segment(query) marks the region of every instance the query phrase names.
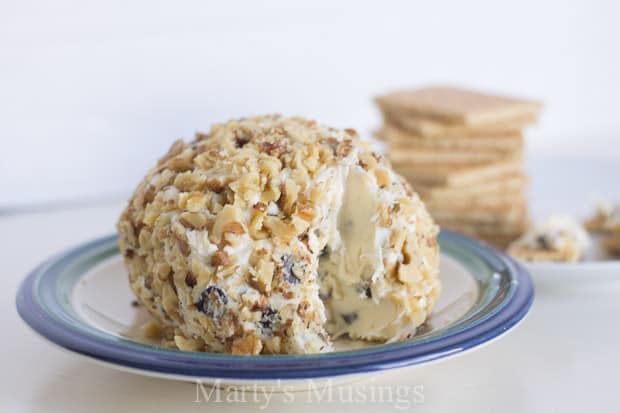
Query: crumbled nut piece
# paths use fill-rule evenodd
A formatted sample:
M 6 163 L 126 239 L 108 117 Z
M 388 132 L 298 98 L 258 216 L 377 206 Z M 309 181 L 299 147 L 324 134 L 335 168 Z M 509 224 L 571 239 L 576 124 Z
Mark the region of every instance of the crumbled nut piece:
M 374 171 L 377 182 L 377 183 L 381 188 L 386 187 L 390 185 L 390 179 L 389 174 L 386 170 L 382 168 L 379 168 Z
M 260 239 L 264 239 L 268 237 L 268 233 L 261 228 L 263 228 L 264 214 L 262 213 L 254 213 L 250 221 L 248 229 L 249 233 L 252 238 L 256 240 Z
M 233 352 L 237 354 L 310 353 L 330 350 L 329 332 L 340 331 L 369 340 L 397 340 L 411 335 L 430 312 L 438 293 L 436 228 L 411 187 L 397 175 L 392 175 L 389 164 L 360 141 L 353 130 L 341 131 L 299 118 L 283 119 L 275 115 L 241 119 L 213 126 L 208 134 L 197 134 L 194 143 L 177 142 L 140 184 L 118 222 L 120 248 L 129 271 L 130 285 L 141 305 L 157 318 L 163 332 L 162 344 L 188 351 Z M 360 331 L 362 323 L 353 320 L 361 314 L 344 299 L 346 293 L 361 299 L 364 305 L 377 305 L 377 312 L 385 298 L 393 301 L 401 315 L 387 330 L 379 326 Z M 354 185 L 365 207 L 360 212 L 368 215 L 368 229 L 363 224 L 345 225 L 355 215 L 346 211 L 351 203 L 348 177 L 353 172 L 361 175 L 361 186 Z M 346 258 L 346 271 L 354 279 L 344 282 L 336 278 Z M 365 253 L 367 242 L 379 243 L 376 256 Z M 369 270 L 382 266 L 386 275 L 373 274 L 371 284 Z M 333 225 L 339 225 L 340 237 L 334 237 Z M 355 255 L 360 246 L 359 262 L 346 251 Z M 381 236 L 370 236 L 375 227 Z
M 222 250 L 217 250 L 219 251 L 214 252 L 212 256 L 211 257 L 211 265 L 218 267 L 221 266 L 228 266 L 231 262 L 230 258 L 226 252 Z
M 281 353 L 282 350 L 281 345 L 282 339 L 278 336 L 272 336 L 274 337 L 270 337 L 264 342 L 266 351 L 271 354 L 277 354 Z
M 270 181 L 263 191 L 261 195 L 261 201 L 266 204 L 276 201 L 281 197 L 281 192 L 278 184 L 272 181 Z
M 200 339 L 188 339 L 184 337 L 179 335 L 174 335 L 174 341 L 178 349 L 185 351 L 197 351 L 201 350 L 204 346 L 204 341 Z
M 294 236 L 298 236 L 305 232 L 309 227 L 310 226 L 310 222 L 309 221 L 298 216 L 295 216 L 291 217 L 291 225 L 294 230 Z
M 276 177 L 280 172 L 282 165 L 280 160 L 276 158 L 268 157 L 261 157 L 258 162 L 259 171 L 263 173 L 267 178 L 272 178 Z
M 169 264 L 165 262 L 160 262 L 155 264 L 153 268 L 153 272 L 160 280 L 164 280 L 168 279 L 171 273 L 171 268 Z
M 147 338 L 155 339 L 156 338 L 161 338 L 162 332 L 161 326 L 156 322 L 152 320 L 144 324 L 141 328 L 142 334 Z
M 281 192 L 281 196 L 278 202 L 279 207 L 288 214 L 290 214 L 293 206 L 297 200 L 299 189 L 299 187 L 293 179 L 287 179 L 282 186 Z
M 274 274 L 275 269 L 275 265 L 272 261 L 265 259 L 260 259 L 256 266 L 256 275 L 254 279 L 253 278 L 254 283 L 259 290 L 263 292 L 267 292 L 271 291 L 272 285 L 272 281 Z
M 262 151 L 267 153 L 272 156 L 278 157 L 286 152 L 286 145 L 280 140 L 273 142 L 262 142 L 260 145 Z
M 297 312 L 300 316 L 301 317 L 306 318 L 309 312 L 309 311 L 312 307 L 311 303 L 307 300 L 304 300 L 299 303 L 297 308 Z
M 215 219 L 213 230 L 210 236 L 211 241 L 215 243 L 219 243 L 222 241 L 224 233 L 229 232 L 236 234 L 241 234 L 246 233 L 242 223 L 243 219 L 243 215 L 241 211 L 238 207 L 231 205 L 226 205 L 218 214 Z
M 217 176 L 209 177 L 206 181 L 206 188 L 216 193 L 221 193 L 224 189 L 226 185 L 226 180 L 224 176 L 220 175 L 215 175 Z
M 191 194 L 188 198 L 186 202 L 186 208 L 191 212 L 199 212 L 205 208 L 208 199 L 206 195 L 200 192 L 196 192 Z
M 347 157 L 351 152 L 353 148 L 352 140 L 348 139 L 344 141 L 338 146 L 337 155 L 342 158 Z
M 176 223 L 171 226 L 171 232 L 173 236 L 177 242 L 177 246 L 182 254 L 185 256 L 189 255 L 191 251 L 184 228 L 180 223 Z
M 374 170 L 377 166 L 377 161 L 370 152 L 363 152 L 359 154 L 360 164 L 367 170 Z
M 387 227 L 391 225 L 392 223 L 392 215 L 390 206 L 384 205 L 383 204 L 380 208 L 379 214 L 380 222 L 382 226 Z
M 305 220 L 310 222 L 315 218 L 316 214 L 316 212 L 313 207 L 307 204 L 298 204 L 297 207 L 297 215 L 301 218 Z
M 260 202 L 260 201 L 253 205 L 253 208 L 261 212 L 266 212 L 267 208 L 267 206 L 264 202 Z
M 152 202 L 146 206 L 146 208 L 144 211 L 144 216 L 142 220 L 143 224 L 149 227 L 152 227 L 161 214 L 162 210 L 160 202 Z
M 188 192 L 200 190 L 205 186 L 206 177 L 198 172 L 187 171 L 179 174 L 175 178 L 173 183 L 174 187 L 183 192 Z
M 264 219 L 264 227 L 269 230 L 269 231 L 272 236 L 279 237 L 285 239 L 293 238 L 298 235 L 297 228 L 290 222 L 285 222 L 281 219 L 277 217 L 273 216 L 266 216 Z
M 192 169 L 193 165 L 191 160 L 183 158 L 177 156 L 165 162 L 164 168 L 169 169 L 175 172 L 184 172 Z
M 203 213 L 197 212 L 182 212 L 179 217 L 181 222 L 185 225 L 192 228 L 196 229 L 200 229 L 204 228 L 207 223 L 207 218 Z
M 179 318 L 179 308 L 178 299 L 177 295 L 172 287 L 168 283 L 164 283 L 162 290 L 162 306 L 168 315 L 173 318 Z
M 414 285 L 422 280 L 422 275 L 420 271 L 412 264 L 405 264 L 401 263 L 398 267 L 398 272 L 397 276 L 400 281 L 405 284 Z
M 343 130 L 345 131 L 343 132 L 347 133 L 350 137 L 357 138 L 359 136 L 356 130 L 355 129 L 347 128 Z
M 233 341 L 231 349 L 232 354 L 239 355 L 255 355 L 260 354 L 262 349 L 263 345 L 262 341 L 253 335 L 247 335 L 247 336 L 239 338 Z

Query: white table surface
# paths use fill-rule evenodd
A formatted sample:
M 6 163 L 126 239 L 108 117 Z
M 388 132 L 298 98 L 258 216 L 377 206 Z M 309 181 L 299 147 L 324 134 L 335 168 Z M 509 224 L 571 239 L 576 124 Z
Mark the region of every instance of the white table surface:
M 584 285 L 538 285 L 536 300 L 528 317 L 518 328 L 503 338 L 473 352 L 435 364 L 381 374 L 353 385 L 358 387 L 405 386 L 421 390 L 423 401 L 410 394 L 400 406 L 395 403 L 373 403 L 361 404 L 335 401 L 318 406 L 316 401 L 297 395 L 294 403 L 275 395 L 265 411 L 342 411 L 347 408 L 365 411 L 396 411 L 408 405 L 420 411 L 473 412 L 561 412 L 616 411 L 620 405 L 619 373 L 620 369 L 620 283 L 592 284 L 584 273 Z M 205 411 L 215 407 L 222 411 L 262 410 L 264 399 L 254 401 L 248 397 L 245 403 L 197 403 L 195 385 L 139 376 L 96 365 L 56 348 L 34 334 L 18 317 L 14 302 L 16 290 L 21 279 L 38 263 L 52 254 L 80 242 L 110 233 L 124 203 L 115 201 L 94 206 L 51 209 L 0 216 L 2 276 L 6 286 L 0 290 L 0 321 L 4 331 L 0 356 L 0 412 L 61 412 L 146 411 L 150 412 Z M 602 176 L 619 177 L 616 164 L 591 162 L 584 164 L 568 160 L 550 164 L 545 160 L 538 160 L 531 168 L 545 170 L 534 183 L 534 212 L 545 213 L 576 198 L 573 188 L 563 188 L 567 176 L 583 187 L 587 182 L 597 182 L 598 186 L 588 187 L 592 194 L 620 196 L 613 179 L 602 180 Z M 579 198 L 581 207 L 572 206 L 569 210 L 581 213 L 589 208 L 588 199 Z M 545 196 L 545 186 L 565 195 Z

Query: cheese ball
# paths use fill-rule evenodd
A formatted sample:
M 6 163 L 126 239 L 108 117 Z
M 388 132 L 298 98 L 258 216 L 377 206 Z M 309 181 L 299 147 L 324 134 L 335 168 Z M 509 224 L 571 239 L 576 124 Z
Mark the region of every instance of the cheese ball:
M 438 276 L 439 252 L 436 227 L 421 201 L 408 183 L 392 170 L 388 162 L 359 139 L 355 131 L 334 129 L 305 119 L 268 115 L 215 124 L 208 133 L 198 133 L 192 142 L 177 141 L 138 186 L 118 222 L 119 246 L 129 273 L 129 283 L 139 302 L 146 307 L 175 346 L 182 350 L 253 354 L 307 354 L 333 351 L 333 341 L 339 337 L 392 343 L 412 336 L 429 315 L 441 289 Z

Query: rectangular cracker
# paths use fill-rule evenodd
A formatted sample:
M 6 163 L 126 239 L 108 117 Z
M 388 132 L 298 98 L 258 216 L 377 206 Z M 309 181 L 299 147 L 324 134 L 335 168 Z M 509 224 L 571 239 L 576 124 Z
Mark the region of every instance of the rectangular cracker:
M 449 151 L 453 152 L 460 151 L 491 152 L 509 153 L 515 151 L 522 151 L 524 147 L 524 140 L 521 132 L 517 131 L 504 131 L 496 133 L 472 133 L 470 132 L 455 136 L 436 138 L 438 139 L 424 137 L 414 133 L 408 132 L 387 123 L 378 134 L 388 145 L 391 151 L 412 149 L 419 150 L 430 150 L 438 152 Z
M 463 165 L 440 166 L 428 165 L 394 164 L 394 169 L 415 185 L 417 184 L 422 185 L 453 186 L 474 184 L 490 180 L 509 173 L 519 173 L 522 169 L 522 159 L 506 159 L 499 161 L 479 166 Z
M 472 236 L 477 236 L 487 238 L 495 238 L 504 237 L 508 238 L 512 237 L 517 238 L 524 233 L 529 225 L 529 220 L 526 219 L 521 222 L 496 224 L 480 223 L 476 224 L 466 223 L 442 222 L 436 221 L 440 227 L 446 228 Z
M 429 208 L 429 212 L 434 219 L 445 224 L 452 224 L 456 225 L 465 224 L 497 224 L 501 225 L 509 223 L 518 224 L 528 219 L 527 207 L 525 203 L 516 204 L 509 208 L 496 210 L 472 209 L 458 211 L 432 208 Z
M 529 126 L 537 124 L 538 117 L 530 115 L 517 117 L 509 121 L 503 121 L 499 123 L 491 123 L 483 125 L 477 125 L 473 126 L 469 125 L 449 124 L 434 120 L 420 117 L 412 116 L 405 113 L 392 112 L 388 113 L 384 112 L 384 119 L 385 123 L 392 124 L 402 129 L 426 138 L 431 139 L 449 137 L 461 137 L 473 134 L 496 134 L 513 133 L 518 132 Z
M 454 211 L 461 211 L 475 208 L 485 210 L 509 209 L 514 203 L 522 203 L 526 202 L 526 195 L 520 191 L 519 193 L 494 195 L 477 196 L 447 199 L 439 199 L 425 200 L 422 198 L 429 210 L 434 209 L 440 209 Z
M 620 255 L 620 233 L 615 232 L 607 236 L 601 241 L 602 245 L 609 254 L 616 255 Z
M 481 225 L 518 225 L 527 219 L 528 214 L 526 208 L 516 208 L 498 212 L 493 212 L 477 210 L 473 210 L 458 212 L 439 210 L 434 210 L 430 212 L 435 221 L 441 224 L 451 226 L 470 225 L 474 226 Z
M 523 233 L 519 233 L 491 234 L 481 234 L 474 232 L 469 232 L 457 229 L 452 231 L 458 232 L 478 240 L 491 246 L 499 249 L 504 250 L 514 241 L 518 239 Z M 442 229 L 450 229 L 445 227 Z
M 429 211 L 433 213 L 437 211 L 445 213 L 450 213 L 455 215 L 460 214 L 469 214 L 473 209 L 477 213 L 494 215 L 505 214 L 519 208 L 524 210 L 527 206 L 527 198 L 524 196 L 517 198 L 516 196 L 512 202 L 492 204 L 484 204 L 472 206 L 471 204 L 463 203 L 453 203 L 437 204 L 433 202 L 425 202 Z
M 504 250 L 514 241 L 518 239 L 522 234 L 522 232 L 507 233 L 503 234 L 488 234 L 472 232 L 468 232 L 468 230 L 453 229 L 453 231 L 458 232 L 488 244 L 496 248 Z
M 522 150 L 517 150 L 506 153 L 502 152 L 462 150 L 454 151 L 438 151 L 426 149 L 413 149 L 409 150 L 397 149 L 390 149 L 388 153 L 388 158 L 396 165 L 400 164 L 427 165 L 458 165 L 462 166 L 467 165 L 482 165 L 499 161 L 509 158 L 522 158 L 523 154 Z
M 518 191 L 523 191 L 527 185 L 528 181 L 527 177 L 522 173 L 508 173 L 491 180 L 485 181 L 465 186 L 436 186 L 416 185 L 415 189 L 424 200 L 443 199 L 449 200 L 452 199 L 458 199 L 490 195 L 509 194 Z
M 509 121 L 526 116 L 536 116 L 542 107 L 541 103 L 535 101 L 488 94 L 451 86 L 432 86 L 406 91 L 397 91 L 375 99 L 380 107 L 388 113 L 392 111 L 452 124 L 472 126 L 478 125 L 493 124 Z

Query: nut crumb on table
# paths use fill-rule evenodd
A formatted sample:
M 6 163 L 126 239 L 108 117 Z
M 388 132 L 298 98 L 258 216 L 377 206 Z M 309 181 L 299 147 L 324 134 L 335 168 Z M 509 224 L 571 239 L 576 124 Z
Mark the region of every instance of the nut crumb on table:
M 565 215 L 552 215 L 546 220 L 529 229 L 522 237 L 512 243 L 508 248 L 508 252 L 515 257 L 527 261 L 544 261 L 567 262 L 575 262 L 582 259 L 590 243 L 590 239 L 587 233 L 579 223 L 569 216 Z

